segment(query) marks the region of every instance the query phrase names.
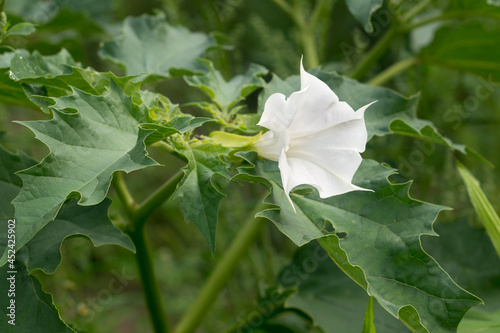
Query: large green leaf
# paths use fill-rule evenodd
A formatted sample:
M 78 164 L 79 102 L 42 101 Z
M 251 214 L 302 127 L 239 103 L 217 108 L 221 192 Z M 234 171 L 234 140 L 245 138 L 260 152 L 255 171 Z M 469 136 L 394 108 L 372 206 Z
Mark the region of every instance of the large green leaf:
M 327 84 L 338 96 L 340 100 L 345 101 L 355 110 L 373 101 L 378 101 L 370 106 L 365 113 L 365 118 L 369 141 L 374 136 L 382 136 L 393 133 L 414 137 L 433 143 L 441 144 L 464 153 L 468 153 L 480 159 L 479 155 L 463 145 L 456 144 L 440 134 L 432 122 L 417 118 L 417 111 L 419 99 L 419 95 L 408 98 L 386 88 L 364 84 L 344 76 L 313 69 L 312 73 Z M 266 84 L 259 100 L 259 109 L 262 113 L 265 100 L 273 93 L 280 92 L 288 96 L 294 91 L 298 91 L 300 87 L 300 81 L 298 76 L 292 76 L 284 80 L 274 76 L 270 83 Z
M 218 214 L 219 204 L 224 195 L 221 191 L 222 186 L 221 181 L 230 178 L 227 170 L 228 164 L 221 159 L 230 153 L 231 149 L 205 142 L 197 142 L 189 144 L 185 141 L 175 140 L 173 142 L 175 150 L 186 157 L 188 161 L 188 165 L 183 170 L 185 174 L 178 186 L 173 196 L 181 199 L 180 205 L 184 214 L 185 220 L 192 222 L 199 228 L 206 239 L 213 254 L 215 250 L 215 236 Z
M 111 223 L 108 216 L 108 210 L 112 200 L 106 198 L 102 203 L 92 206 L 81 206 L 77 204 L 77 199 L 72 199 L 64 204 L 54 220 L 49 223 L 34 236 L 25 246 L 29 250 L 28 261 L 28 267 L 30 272 L 36 269 L 40 269 L 49 274 L 53 273 L 60 263 L 61 259 L 60 247 L 66 238 L 74 236 L 85 236 L 89 238 L 95 246 L 99 246 L 107 244 L 119 245 L 131 251 L 135 252 L 135 247 L 131 240 L 127 236 Z
M 190 85 L 198 88 L 207 94 L 214 103 L 222 110 L 229 110 L 252 92 L 261 87 L 264 83 L 262 76 L 266 74 L 267 70 L 262 66 L 252 64 L 245 74 L 236 76 L 227 81 L 223 78 L 219 71 L 215 69 L 212 62 L 207 60 L 201 59 L 200 61 L 207 67 L 208 71 L 207 73 L 184 78 L 186 82 Z
M 128 172 L 157 164 L 146 155 L 144 140 L 149 133 L 138 128 L 138 124 L 148 122 L 148 114 L 146 106 L 138 106 L 112 81 L 108 94 L 99 96 L 91 95 L 75 89 L 72 95 L 54 99 L 56 103 L 53 107 L 53 119 L 46 121 L 29 121 L 21 123 L 31 129 L 41 141 L 49 147 L 52 152 L 39 164 L 18 173 L 24 184 L 19 196 L 12 202 L 16 208 L 17 231 L 17 249 L 25 244 L 50 221 L 54 218 L 67 197 L 74 192 L 81 197 L 78 203 L 85 206 L 94 205 L 102 201 L 106 195 L 113 172 L 121 170 Z M 6 262 L 4 255 L 2 263 Z
M 431 256 L 423 250 L 420 243 L 420 235 L 436 235 L 432 228 L 432 224 L 443 207 L 417 201 L 408 196 L 409 184 L 390 184 L 387 178 L 393 171 L 374 162 L 364 160 L 353 181 L 356 185 L 374 190 L 374 192 L 356 191 L 321 200 L 315 191 L 309 194 L 303 190 L 290 195 L 297 211 L 295 213 L 283 190 L 277 163 L 266 161 L 258 164 L 258 173 L 269 180 L 272 189 L 271 202 L 282 208 L 269 209 L 257 214 L 273 221 L 280 230 L 299 246 L 317 238 L 322 246 L 341 269 L 378 301 L 386 310 L 416 332 L 453 332 L 468 309 L 480 303 L 479 299 L 459 287 Z
M 4 291 L 5 295 L 1 297 L 0 306 L 0 314 L 3 318 L 0 322 L 0 331 L 7 333 L 27 332 L 28 333 L 44 333 L 49 332 L 66 333 L 75 332 L 62 321 L 56 308 L 53 303 L 52 296 L 44 291 L 39 281 L 34 277 L 28 274 L 28 270 L 26 264 L 26 258 L 27 250 L 23 249 L 17 253 L 15 269 L 15 273 L 11 273 L 7 264 L 0 268 L 0 288 Z M 11 324 L 7 321 L 12 319 L 8 315 L 11 309 L 8 309 L 11 300 L 15 300 L 15 326 Z M 9 277 L 14 277 L 15 281 L 15 296 L 7 297 L 7 293 L 10 288 L 10 282 Z
M 29 272 L 39 268 L 48 273 L 52 273 L 61 261 L 60 247 L 63 241 L 70 236 L 81 235 L 88 236 L 96 247 L 105 244 L 112 244 L 119 245 L 135 252 L 135 247 L 129 238 L 111 223 L 107 214 L 110 203 L 109 199 L 95 206 L 83 206 L 77 205 L 76 200 L 72 199 L 63 205 L 55 220 L 50 222 L 24 246 L 30 250 L 26 253 L 26 266 Z M 37 163 L 23 153 L 13 154 L 4 150 L 0 145 L 0 190 L 2 197 L 0 204 L 0 218 L 5 221 L 14 218 L 15 211 L 14 206 L 10 203 L 20 192 L 22 185 L 21 179 L 14 172 L 29 168 Z M 7 244 L 7 229 L 0 231 L 0 244 L 3 249 Z
M 498 61 L 500 54 L 500 49 L 498 46 L 498 37 L 500 33 L 500 29 L 497 24 L 490 27 L 486 27 L 481 23 L 475 22 L 454 26 L 445 26 L 438 30 L 432 43 L 427 47 L 422 50 L 420 57 L 425 61 L 433 64 L 463 71 L 470 72 L 483 77 L 485 85 L 479 97 L 492 93 L 495 86 L 491 87 L 492 84 L 498 84 L 500 77 L 500 65 Z M 500 19 L 500 13 L 497 8 L 496 13 Z
M 56 220 L 48 224 L 24 247 L 16 253 L 16 263 L 9 263 L 0 268 L 1 281 L 0 286 L 7 292 L 9 288 L 7 277 L 15 274 L 16 290 L 16 326 L 9 325 L 7 320 L 1 320 L 0 327 L 1 332 L 72 332 L 60 318 L 57 310 L 53 305 L 51 295 L 44 292 L 40 284 L 34 276 L 28 274 L 35 269 L 40 268 L 50 273 L 59 265 L 61 259 L 59 246 L 66 236 L 77 234 L 85 234 L 91 237 L 95 245 L 100 245 L 104 243 L 118 244 L 133 250 L 133 245 L 129 239 L 115 227 L 111 223 L 107 217 L 107 209 L 109 205 L 109 200 L 96 206 L 90 207 L 77 206 L 75 200 L 65 204 Z M 21 191 L 22 181 L 14 172 L 27 168 L 37 163 L 23 154 L 12 154 L 0 147 L 0 191 L 2 195 L 0 202 L 0 216 L 4 222 L 14 217 L 14 206 L 9 203 Z M 6 311 L 10 297 L 2 297 L 0 313 L 6 318 Z M 0 231 L 0 241 L 3 247 L 7 241 L 7 226 Z M 14 270 L 16 273 L 7 273 Z
M 346 4 L 349 10 L 359 23 L 361 23 L 366 31 L 371 32 L 374 30 L 371 21 L 372 16 L 378 9 L 382 7 L 383 0 L 371 0 L 367 1 L 365 0 L 345 0 Z
M 203 66 L 196 59 L 202 56 L 206 49 L 216 44 L 214 39 L 202 33 L 193 33 L 183 27 L 173 27 L 167 24 L 163 16 L 151 16 L 144 15 L 137 17 L 128 17 L 123 24 L 123 34 L 116 39 L 105 43 L 100 51 L 102 57 L 115 63 L 123 68 L 128 75 L 146 74 L 163 77 L 168 77 L 183 72 L 193 73 L 203 71 Z

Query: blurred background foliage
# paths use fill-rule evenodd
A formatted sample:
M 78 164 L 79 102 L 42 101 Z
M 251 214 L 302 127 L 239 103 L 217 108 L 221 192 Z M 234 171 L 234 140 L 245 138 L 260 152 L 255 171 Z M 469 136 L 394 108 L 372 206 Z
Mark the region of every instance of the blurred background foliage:
M 100 71 L 124 72 L 98 56 L 99 45 L 120 33 L 121 23 L 127 16 L 164 13 L 169 24 L 211 34 L 221 45 L 208 51 L 207 56 L 227 79 L 245 72 L 251 63 L 263 65 L 281 78 L 298 74 L 298 64 L 308 38 L 314 38 L 318 60 L 324 69 L 351 74 L 367 52 L 416 7 L 426 3 L 427 7 L 416 17 L 422 20 L 437 15 L 466 10 L 484 14 L 451 17 L 451 21 L 431 21 L 394 39 L 369 70 L 358 78 L 364 82 L 400 60 L 419 54 L 420 59 L 383 84 L 407 96 L 420 94 L 419 117 L 433 122 L 440 131 L 455 142 L 467 144 L 496 166 L 500 166 L 500 90 L 498 84 L 485 84 L 490 73 L 498 83 L 499 64 L 490 71 L 459 70 L 432 56 L 446 53 L 445 44 L 431 44 L 434 38 L 448 40 L 452 37 L 439 35 L 443 28 L 462 29 L 463 40 L 476 40 L 473 29 L 495 33 L 499 27 L 498 8 L 488 14 L 471 1 L 386 1 L 374 15 L 372 31 L 357 21 L 344 1 L 326 1 L 317 15 L 313 13 L 316 2 L 312 0 L 293 0 L 290 4 L 306 18 L 315 17 L 319 20 L 315 30 L 304 36 L 303 28 L 279 5 L 283 1 L 260 0 L 249 1 L 237 0 L 127 0 L 123 1 L 81 0 L 6 0 L 6 11 L 12 24 L 24 21 L 37 23 L 37 30 L 33 35 L 8 37 L 4 44 L 50 55 L 65 47 L 76 61 Z M 468 199 L 466 190 L 456 168 L 453 154 L 449 149 L 436 145 L 427 146 L 416 139 L 400 136 L 385 136 L 371 140 L 363 157 L 387 163 L 401 172 L 394 180 L 401 181 L 413 179 L 412 197 L 455 208 L 441 214 L 436 227 L 442 238 L 423 237 L 423 245 L 461 285 L 485 300 L 486 310 L 492 312 L 499 309 L 500 264 Z M 64 243 L 62 264 L 52 276 L 38 275 L 46 289 L 52 293 L 63 318 L 80 332 L 145 332 L 150 329 L 132 254 L 121 248 L 106 246 L 94 248 L 87 239 L 75 238 Z M 287 288 L 297 288 L 301 291 L 286 305 L 291 307 L 298 302 L 317 297 L 322 291 L 314 290 L 314 272 L 295 284 L 280 283 L 280 270 L 295 266 L 300 271 L 300 259 L 310 248 L 301 249 L 290 263 L 296 247 L 269 223 L 262 236 L 249 252 L 202 326 L 201 332 L 237 331 L 239 322 L 256 311 L 264 314 L 264 323 L 254 332 L 315 332 L 311 321 L 320 322 L 300 311 L 277 308 L 267 312 L 254 299 L 266 300 L 271 286 L 279 284 L 285 294 Z M 165 204 L 148 225 L 149 235 L 155 250 L 155 264 L 167 311 L 173 322 L 186 310 L 223 251 L 217 251 L 213 258 L 203 238 L 193 225 L 186 226 L 175 204 Z M 47 119 L 42 112 L 25 107 L 1 105 L 1 144 L 12 150 L 20 149 L 39 161 L 49 150 L 35 139 L 30 130 L 11 122 L 15 120 Z M 232 193 L 222 202 L 217 240 L 217 248 L 225 250 L 238 229 L 239 224 L 256 204 L 248 194 L 260 190 L 247 185 L 232 184 Z M 367 297 L 330 262 L 331 267 L 321 268 L 339 284 L 331 290 L 353 291 L 342 296 L 359 305 L 350 312 L 352 327 L 345 327 L 342 332 L 360 332 Z M 479 180 L 494 207 L 500 207 L 499 171 L 469 158 L 461 158 Z M 177 103 L 202 100 L 207 98 L 178 77 L 160 82 L 155 88 Z M 140 200 L 166 178 L 164 174 L 154 171 L 125 175 L 132 191 Z M 457 52 L 487 58 L 500 53 L 500 35 L 493 35 L 493 45 L 478 50 L 473 42 Z M 183 164 L 164 156 L 163 152 L 150 149 L 155 160 L 171 167 L 172 174 Z M 388 325 L 394 331 L 406 331 L 377 307 L 378 325 Z M 115 223 L 120 224 L 119 201 L 115 200 L 110 213 Z M 257 92 L 246 98 L 250 109 L 256 109 Z M 118 279 L 122 287 L 118 292 L 110 291 L 109 283 Z M 338 300 L 328 301 L 333 312 L 339 311 Z M 478 96 L 478 89 L 488 94 Z M 496 1 L 487 1 L 492 7 Z

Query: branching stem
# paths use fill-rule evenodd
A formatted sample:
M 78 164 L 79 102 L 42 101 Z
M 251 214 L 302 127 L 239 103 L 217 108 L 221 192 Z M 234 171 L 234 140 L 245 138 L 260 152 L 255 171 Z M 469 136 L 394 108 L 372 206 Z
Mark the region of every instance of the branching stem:
M 130 221 L 127 231 L 137 249 L 135 255 L 146 303 L 154 329 L 155 333 L 169 333 L 171 332 L 163 304 L 161 294 L 154 271 L 152 256 L 145 232 L 144 223 L 153 212 L 171 196 L 175 189 L 177 184 L 182 178 L 183 173 L 179 171 L 141 204 L 137 205 L 129 191 L 123 178 L 122 173 L 116 173 L 113 178 L 113 184 L 118 196 L 126 208 L 127 214 Z

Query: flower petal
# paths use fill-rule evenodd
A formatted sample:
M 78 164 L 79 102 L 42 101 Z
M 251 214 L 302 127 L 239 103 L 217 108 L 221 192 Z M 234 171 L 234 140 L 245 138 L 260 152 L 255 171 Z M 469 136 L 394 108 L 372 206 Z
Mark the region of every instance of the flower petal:
M 287 159 L 295 159 L 306 160 L 316 165 L 328 173 L 348 183 L 351 183 L 353 177 L 362 161 L 362 158 L 359 153 L 353 150 L 334 149 L 324 150 L 319 147 L 312 147 L 308 150 L 299 150 L 294 147 L 294 151 L 290 150 L 287 154 Z
M 287 158 L 287 188 L 291 190 L 296 186 L 303 184 L 308 184 L 314 186 L 318 191 L 321 198 L 326 198 L 332 196 L 337 195 L 356 190 L 367 190 L 354 185 L 349 182 L 344 180 L 315 163 L 309 160 L 298 158 Z M 280 165 L 280 171 L 282 170 Z
M 281 131 L 288 128 L 293 119 L 295 115 L 295 110 L 290 110 L 289 104 L 284 94 L 279 93 L 275 93 L 270 96 L 265 103 L 264 110 L 258 125 L 269 129 L 276 132 Z
M 290 137 L 309 135 L 310 134 L 349 120 L 356 119 L 363 119 L 364 108 L 362 112 L 355 112 L 346 102 L 340 102 L 336 94 L 323 82 L 314 76 L 306 72 L 301 63 L 301 90 L 292 94 L 287 100 L 289 107 L 295 109 L 295 116 L 288 129 Z

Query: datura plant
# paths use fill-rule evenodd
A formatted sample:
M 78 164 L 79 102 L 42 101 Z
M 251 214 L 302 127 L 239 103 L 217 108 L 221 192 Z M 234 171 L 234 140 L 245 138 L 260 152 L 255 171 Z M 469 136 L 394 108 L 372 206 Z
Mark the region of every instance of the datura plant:
M 416 95 L 415 83 L 404 85 L 404 71 L 424 75 L 415 69 L 428 63 L 474 65 L 463 69 L 481 76 L 481 101 L 494 95 L 497 75 L 478 70 L 478 66 L 498 63 L 498 54 L 486 40 L 487 52 L 459 52 L 452 48 L 480 39 L 497 41 L 498 35 L 473 22 L 438 28 L 425 46 L 414 47 L 385 55 L 388 51 L 411 43 L 391 43 L 434 20 L 418 14 L 446 11 L 442 16 L 453 19 L 463 11 L 500 16 L 499 7 L 489 3 L 436 10 L 430 0 L 412 6 L 356 1 L 333 7 L 333 1 L 321 1 L 309 6 L 302 2 L 259 1 L 271 11 L 282 10 L 298 39 L 290 42 L 260 21 L 237 16 L 238 10 L 257 10 L 252 3 L 235 2 L 227 12 L 202 16 L 216 18 L 226 34 L 194 32 L 176 24 L 184 10 L 165 1 L 163 9 L 168 13 L 124 18 L 119 31 L 110 6 L 94 1 L 87 6 L 70 0 L 52 7 L 23 0 L 0 2 L 0 92 L 5 133 L 0 134 L 0 203 L 3 225 L 0 231 L 1 332 L 117 332 L 129 326 L 129 332 L 247 332 L 436 333 L 496 331 L 499 291 L 500 220 L 477 179 L 464 165 L 492 163 L 471 148 L 446 138 L 431 121 L 416 117 L 421 98 L 427 108 L 442 104 L 424 100 L 432 93 Z M 385 33 L 374 46 L 356 50 L 356 57 L 340 63 L 330 43 L 346 43 L 324 34 L 333 16 L 369 34 Z M 448 172 L 428 171 L 434 180 L 427 193 L 421 176 L 412 184 L 410 168 L 424 174 L 429 168 L 425 157 L 439 159 Z M 264 38 L 247 52 L 244 43 L 229 46 L 227 37 L 242 38 L 247 23 Z M 374 20 L 375 13 L 400 9 L 385 26 Z M 439 205 L 417 200 L 408 194 L 416 187 L 420 195 L 435 198 Z M 453 204 L 453 194 L 457 194 L 458 212 L 439 213 Z M 397 76 L 400 80 L 390 86 L 413 96 L 409 97 L 383 86 Z M 416 53 L 379 72 L 400 54 Z M 398 161 L 410 151 L 409 160 L 398 174 Z M 452 181 L 463 178 L 465 188 L 455 191 Z M 86 237 L 98 248 L 67 238 Z M 469 309 L 485 303 L 489 312 Z M 468 215 L 458 216 L 464 207 L 471 207 Z

